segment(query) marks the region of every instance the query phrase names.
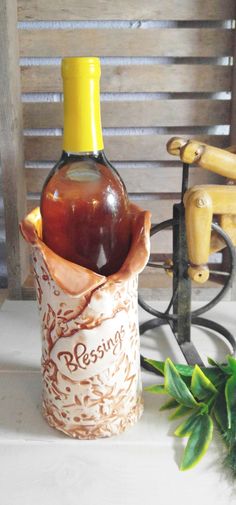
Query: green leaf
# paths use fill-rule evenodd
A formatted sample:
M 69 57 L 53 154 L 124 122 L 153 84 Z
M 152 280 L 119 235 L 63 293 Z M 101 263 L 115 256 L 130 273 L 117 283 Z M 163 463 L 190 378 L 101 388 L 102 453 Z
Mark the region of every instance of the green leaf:
M 162 411 L 169 410 L 174 408 L 179 405 L 177 401 L 174 399 L 170 399 L 170 400 L 166 402 L 161 406 L 159 410 Z
M 193 394 L 198 400 L 202 400 L 217 393 L 217 390 L 213 384 L 207 377 L 198 365 L 195 365 L 195 366 L 192 377 L 191 386 L 191 390 Z
M 175 364 L 176 368 L 180 375 L 188 377 L 191 377 L 193 372 L 194 366 L 187 365 L 181 364 Z
M 227 408 L 225 394 L 224 390 L 217 395 L 214 405 L 213 409 L 213 413 L 215 417 L 217 423 L 221 431 L 225 432 L 227 430 L 228 426 Z
M 174 420 L 180 418 L 189 414 L 192 412 L 192 409 L 183 405 L 179 405 L 173 413 L 169 416 L 169 420 Z
M 195 412 L 190 416 L 178 426 L 174 433 L 175 435 L 176 436 L 181 438 L 189 436 L 192 432 L 196 423 L 198 422 L 199 414 L 198 412 Z
M 202 402 L 200 403 L 199 404 L 199 409 L 201 410 L 199 410 L 201 414 L 208 414 L 209 412 L 209 407 L 208 403 L 204 403 Z
M 180 376 L 176 368 L 170 359 L 171 358 L 167 358 L 165 364 L 164 372 L 165 374 L 165 379 L 164 383 L 166 392 L 172 397 L 179 403 L 188 407 L 196 407 L 198 404 L 189 390 L 187 386 Z
M 219 367 L 218 366 L 220 365 L 214 360 L 212 359 L 214 358 L 208 357 L 207 359 L 209 364 L 213 366 Z
M 231 356 L 226 357 L 228 358 L 228 363 L 232 373 L 235 375 L 236 375 L 236 359 Z
M 166 394 L 166 391 L 164 386 L 162 385 L 152 385 L 148 386 L 144 388 L 145 390 L 146 391 L 157 394 Z
M 231 371 L 230 366 L 226 364 L 222 364 L 215 362 L 212 358 L 208 357 L 208 361 L 210 365 L 214 366 L 221 370 L 224 374 L 229 375 L 231 375 Z
M 158 371 L 160 375 L 164 375 L 164 362 L 160 361 L 158 361 L 151 359 L 146 359 L 145 357 L 145 361 L 151 365 L 152 367 Z
M 201 369 L 206 376 L 213 384 L 216 388 L 217 390 L 217 387 L 221 382 L 225 380 L 225 373 L 220 370 L 219 367 L 201 367 Z
M 174 435 L 177 437 L 181 438 L 185 437 L 189 437 L 191 434 L 195 425 L 198 421 L 199 413 L 197 412 L 195 412 L 190 416 L 177 427 L 174 433 Z
M 228 427 L 230 430 L 232 423 L 232 418 L 235 418 L 236 414 L 236 377 L 233 375 L 227 380 L 225 388 L 225 394 L 227 410 L 228 422 Z
M 196 465 L 206 452 L 209 446 L 212 439 L 213 431 L 213 422 L 209 415 L 205 414 L 206 415 L 199 415 L 197 418 L 197 422 L 195 422 L 186 447 L 184 453 L 180 468 L 183 472 L 184 471 L 191 468 Z
M 183 364 L 175 364 L 175 366 L 178 371 L 182 376 L 191 377 L 194 369 L 194 366 L 187 365 Z M 163 375 L 164 375 L 164 368 L 165 362 L 152 360 L 153 359 L 145 359 L 145 361 L 149 363 Z

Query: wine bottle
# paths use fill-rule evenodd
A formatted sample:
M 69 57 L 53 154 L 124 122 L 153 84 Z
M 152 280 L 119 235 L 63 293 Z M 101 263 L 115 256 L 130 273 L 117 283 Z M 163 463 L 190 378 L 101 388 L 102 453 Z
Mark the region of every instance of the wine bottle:
M 125 186 L 117 171 L 109 162 L 104 151 L 100 112 L 100 93 L 99 88 L 101 71 L 99 58 L 85 57 L 83 58 L 64 58 L 62 62 L 62 70 L 64 97 L 64 124 L 63 147 L 61 158 L 51 171 L 44 184 L 41 196 L 40 208 L 42 217 L 43 235 L 43 241 L 55 252 L 62 257 L 96 272 L 107 276 L 119 270 L 128 253 L 131 240 L 131 224 L 128 198 Z

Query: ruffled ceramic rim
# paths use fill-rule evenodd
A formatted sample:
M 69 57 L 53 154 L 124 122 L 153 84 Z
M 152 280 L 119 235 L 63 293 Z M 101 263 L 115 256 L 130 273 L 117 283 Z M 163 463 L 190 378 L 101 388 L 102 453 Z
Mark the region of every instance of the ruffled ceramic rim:
M 98 274 L 86 268 L 64 259 L 52 251 L 42 240 L 42 221 L 39 206 L 32 210 L 20 223 L 20 229 L 22 234 L 26 241 L 34 247 L 39 249 L 43 257 L 52 278 L 60 288 L 70 296 L 77 297 L 82 295 L 94 289 L 107 282 L 111 282 L 120 283 L 126 281 L 131 277 L 140 273 L 144 268 L 148 260 L 150 252 L 150 220 L 151 216 L 149 211 L 145 211 L 130 202 L 130 212 L 132 216 L 132 243 L 128 254 L 123 264 L 118 272 L 107 277 Z

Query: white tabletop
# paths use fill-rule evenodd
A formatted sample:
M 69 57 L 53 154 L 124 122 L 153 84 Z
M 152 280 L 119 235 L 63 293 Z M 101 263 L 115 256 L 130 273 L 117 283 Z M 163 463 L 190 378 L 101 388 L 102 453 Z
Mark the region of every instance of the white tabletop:
M 139 423 L 124 434 L 108 439 L 93 441 L 83 441 L 71 439 L 49 427 L 42 417 L 40 411 L 41 398 L 40 355 L 41 350 L 39 321 L 35 302 L 14 302 L 6 301 L 0 311 L 0 374 L 0 505 L 75 505 L 137 505 L 153 503 L 192 505 L 202 503 L 210 505 L 227 505 L 235 503 L 235 491 L 236 487 L 222 469 L 223 446 L 216 436 L 207 454 L 198 466 L 187 472 L 180 472 L 178 468 L 183 448 L 184 441 L 172 436 L 175 424 L 167 421 L 167 414 L 159 412 L 159 407 L 163 401 L 162 397 L 144 393 L 145 411 Z M 149 332 L 142 340 L 142 351 L 146 356 L 164 360 L 168 356 L 179 362 L 184 361 L 168 327 L 164 327 L 157 332 Z M 210 356 L 216 359 L 223 359 L 229 348 L 219 339 L 213 338 L 210 332 L 194 328 L 193 333 L 193 340 L 203 356 Z M 221 302 L 218 307 L 209 312 L 208 316 L 224 325 L 233 332 L 236 321 L 236 304 L 232 302 Z M 143 384 L 157 383 L 160 379 L 147 372 L 143 372 Z M 140 310 L 140 322 L 152 317 Z M 158 302 L 157 306 L 162 309 L 164 303 Z

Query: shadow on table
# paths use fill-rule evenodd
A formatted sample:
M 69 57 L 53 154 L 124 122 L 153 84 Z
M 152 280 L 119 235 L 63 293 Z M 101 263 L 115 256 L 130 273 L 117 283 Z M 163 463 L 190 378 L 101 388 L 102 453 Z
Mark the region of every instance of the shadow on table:
M 141 351 L 144 357 L 163 361 L 168 357 L 174 362 L 179 363 L 187 363 L 181 351 L 171 330 L 168 326 L 162 326 L 156 329 L 149 330 L 145 334 L 141 336 Z M 219 334 L 206 328 L 201 328 L 197 326 L 193 326 L 191 332 L 191 339 L 206 366 L 208 365 L 207 359 L 209 356 L 218 362 L 224 362 L 226 355 L 232 353 L 232 346 Z
M 182 356 L 174 337 L 170 329 L 167 325 L 155 329 L 149 330 L 141 336 L 141 351 L 143 355 L 147 358 L 149 358 L 164 361 L 168 356 L 174 361 L 179 361 Z
M 30 372 L 34 373 L 36 372 L 40 372 L 40 363 L 36 364 L 32 364 L 32 360 L 25 360 L 21 359 L 17 360 L 16 359 L 15 357 L 9 358 L 9 354 L 5 360 L 3 355 L 2 357 L 1 355 L 0 362 L 0 368 L 1 372 L 15 372 L 13 373 L 20 372 Z

